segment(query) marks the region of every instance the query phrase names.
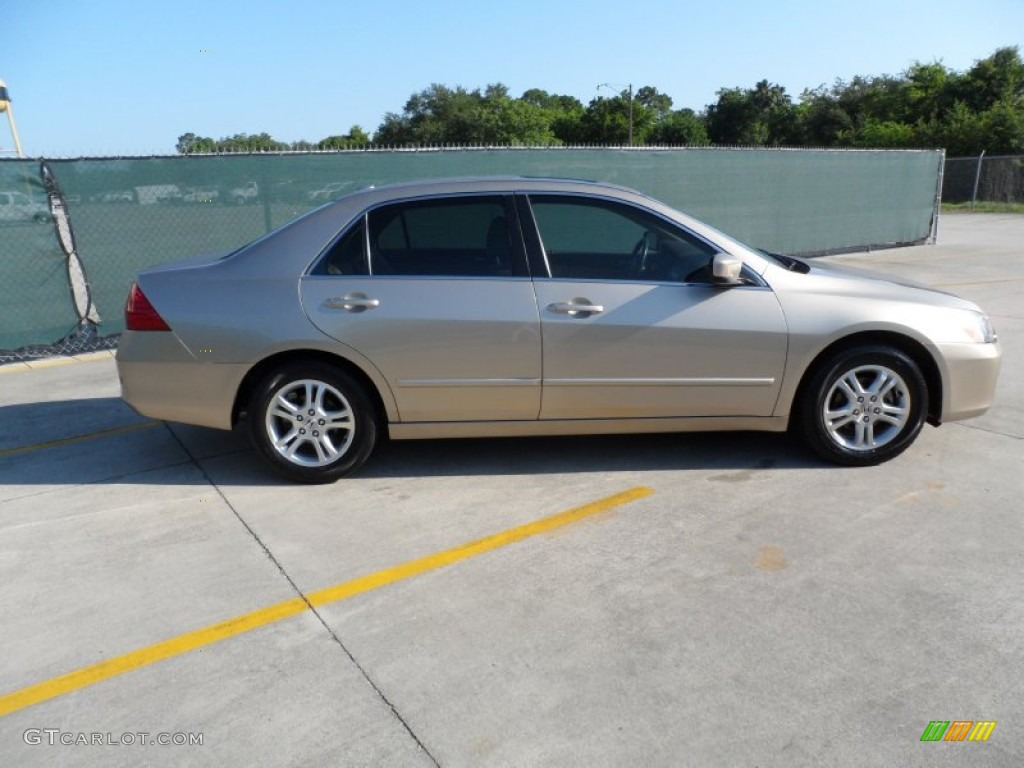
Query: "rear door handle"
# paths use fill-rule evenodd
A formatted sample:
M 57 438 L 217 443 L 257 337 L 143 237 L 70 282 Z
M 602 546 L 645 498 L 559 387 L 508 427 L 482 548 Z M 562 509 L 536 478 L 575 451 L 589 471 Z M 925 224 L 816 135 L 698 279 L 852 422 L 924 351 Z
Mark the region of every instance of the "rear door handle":
M 341 297 L 328 298 L 323 302 L 323 306 L 330 309 L 340 309 L 352 312 L 361 312 L 378 307 L 381 302 L 377 299 L 367 297 L 365 294 L 357 292 Z
M 547 310 L 554 313 L 565 314 L 575 317 L 586 317 L 592 314 L 600 313 L 604 311 L 603 305 L 592 304 L 588 299 L 574 299 L 570 301 L 554 303 L 548 305 Z

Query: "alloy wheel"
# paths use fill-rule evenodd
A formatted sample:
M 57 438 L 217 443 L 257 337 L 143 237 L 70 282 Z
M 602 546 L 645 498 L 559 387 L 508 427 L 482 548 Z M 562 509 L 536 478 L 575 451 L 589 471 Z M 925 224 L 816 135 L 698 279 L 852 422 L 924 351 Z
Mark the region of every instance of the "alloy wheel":
M 909 421 L 912 404 L 909 388 L 901 376 L 890 368 L 880 365 L 861 365 L 838 376 L 825 396 L 822 412 L 823 424 L 828 435 L 840 447 L 854 451 L 868 451 L 883 447 L 897 438 Z
M 290 463 L 303 467 L 318 468 L 334 463 L 347 452 L 353 441 L 356 431 L 356 422 L 351 404 L 338 389 L 325 382 L 314 379 L 303 379 L 288 382 L 272 394 L 265 413 L 265 427 L 267 436 L 275 451 Z

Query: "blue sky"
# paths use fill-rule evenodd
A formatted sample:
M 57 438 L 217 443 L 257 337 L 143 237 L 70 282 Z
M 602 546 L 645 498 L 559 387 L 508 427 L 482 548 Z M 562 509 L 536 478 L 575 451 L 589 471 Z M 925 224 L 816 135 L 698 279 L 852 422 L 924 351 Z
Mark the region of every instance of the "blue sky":
M 212 137 L 266 131 L 279 140 L 319 139 L 359 124 L 372 133 L 387 111 L 400 111 L 409 96 L 435 82 L 472 88 L 503 81 L 515 96 L 532 87 L 573 95 L 587 104 L 601 82 L 654 86 L 672 97 L 676 107 L 703 108 L 721 87 L 751 86 L 763 77 L 782 85 L 796 98 L 803 89 L 858 74 L 897 74 L 915 61 L 939 61 L 959 71 L 1002 46 L 1024 43 L 1024 0 L 890 0 L 674 1 L 568 3 L 557 0 L 489 3 L 443 0 L 381 3 L 292 0 L 229 2 L 182 0 L 4 0 L 0 7 L 0 78 L 7 80 L 25 153 L 31 156 L 127 155 L 173 152 L 177 136 L 188 131 Z M 0 123 L 0 149 L 13 146 L 4 119 Z

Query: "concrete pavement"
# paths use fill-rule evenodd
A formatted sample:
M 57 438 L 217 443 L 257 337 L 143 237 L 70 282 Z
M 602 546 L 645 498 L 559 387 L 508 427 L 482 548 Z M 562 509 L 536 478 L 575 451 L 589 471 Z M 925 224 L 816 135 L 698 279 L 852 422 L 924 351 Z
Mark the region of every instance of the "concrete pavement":
M 62 675 L 341 584 L 639 487 L 653 493 L 447 565 L 410 576 L 59 694 L 0 716 L 0 765 L 311 765 L 1020 766 L 1024 760 L 1024 619 L 1021 497 L 1024 493 L 1024 216 L 943 216 L 937 245 L 832 258 L 938 285 L 979 302 L 993 317 L 1006 353 L 996 407 L 980 419 L 926 429 L 910 451 L 884 466 L 853 470 L 825 466 L 780 434 L 725 434 L 393 443 L 353 478 L 314 488 L 286 484 L 266 473 L 242 435 L 146 421 L 121 403 L 112 359 L 102 355 L 75 364 L 0 372 L 0 698 L 42 682 L 60 687 Z M 985 743 L 920 742 L 933 720 L 993 720 L 997 725 Z M 158 733 L 203 744 L 148 744 Z

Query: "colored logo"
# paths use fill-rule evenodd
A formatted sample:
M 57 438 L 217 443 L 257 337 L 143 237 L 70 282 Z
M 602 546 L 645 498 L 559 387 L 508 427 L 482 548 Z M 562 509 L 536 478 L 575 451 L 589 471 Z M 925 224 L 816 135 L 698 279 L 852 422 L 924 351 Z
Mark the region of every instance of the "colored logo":
M 921 737 L 920 741 L 987 741 L 998 722 L 996 721 L 930 721 Z

